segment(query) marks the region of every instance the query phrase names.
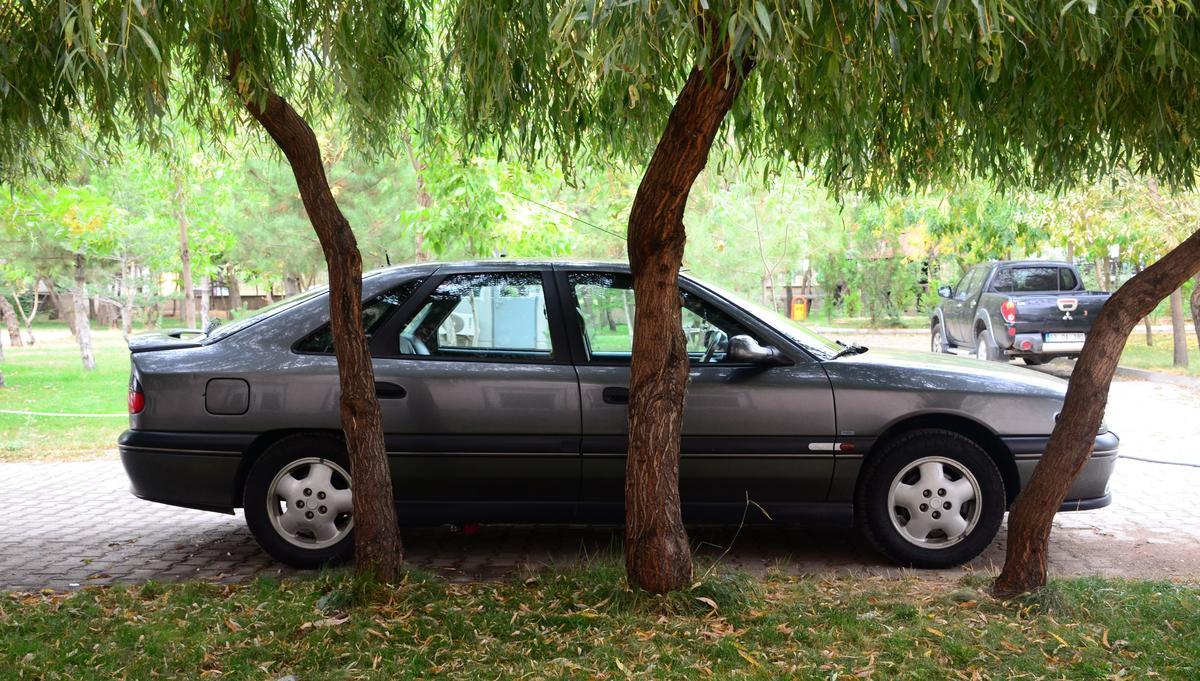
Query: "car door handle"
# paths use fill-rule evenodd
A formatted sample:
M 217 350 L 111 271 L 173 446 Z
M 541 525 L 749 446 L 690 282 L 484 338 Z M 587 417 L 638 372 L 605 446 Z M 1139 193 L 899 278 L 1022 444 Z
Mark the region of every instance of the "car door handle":
M 628 405 L 629 401 L 629 389 L 621 387 L 608 387 L 603 389 L 602 394 L 603 401 L 608 404 L 623 405 Z
M 375 384 L 377 398 L 382 399 L 400 399 L 406 397 L 406 390 L 401 386 L 397 384 L 389 382 L 381 382 L 377 381 Z

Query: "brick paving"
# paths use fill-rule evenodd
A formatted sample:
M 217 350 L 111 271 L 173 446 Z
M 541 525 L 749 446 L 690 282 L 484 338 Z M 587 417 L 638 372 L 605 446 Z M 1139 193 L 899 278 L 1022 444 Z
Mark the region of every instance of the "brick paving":
M 235 581 L 290 572 L 260 551 L 239 517 L 175 508 L 138 500 L 130 495 L 119 461 L 106 460 L 82 462 L 0 464 L 0 493 L 13 511 L 0 527 L 0 590 L 65 589 L 94 584 L 189 579 Z M 1051 550 L 1052 571 L 1063 575 L 1090 574 L 1166 577 L 1200 580 L 1200 510 L 1196 505 L 1195 489 L 1200 489 L 1200 469 L 1121 461 L 1114 482 L 1114 505 L 1102 510 L 1058 515 Z M 617 554 L 621 534 L 612 528 L 487 526 L 473 536 L 440 527 L 407 532 L 408 564 L 458 580 L 485 580 Z M 699 555 L 718 557 L 733 542 L 722 563 L 753 572 L 898 574 L 902 572 L 839 531 L 747 526 L 734 538 L 737 528 L 693 528 L 691 535 Z M 1003 532 L 991 548 L 964 570 L 995 570 L 1003 560 Z M 954 577 L 962 573 L 954 570 L 925 575 Z

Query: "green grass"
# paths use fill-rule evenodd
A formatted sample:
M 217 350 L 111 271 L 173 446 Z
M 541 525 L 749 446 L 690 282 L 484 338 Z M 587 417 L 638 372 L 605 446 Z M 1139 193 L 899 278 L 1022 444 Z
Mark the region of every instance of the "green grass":
M 835 317 L 828 319 L 820 313 L 809 317 L 804 323 L 809 326 L 845 329 L 929 329 L 929 315 L 904 315 L 897 320 L 889 320 L 881 317 L 873 326 L 869 317 Z
M 119 414 L 115 417 L 81 418 L 0 414 L 0 461 L 94 457 L 114 453 L 117 435 L 127 426 L 126 406 L 130 355 L 118 331 L 93 331 L 97 369 L 90 372 L 83 370 L 78 347 L 66 329 L 49 323 L 35 328 L 36 344 L 32 347 L 5 347 L 5 360 L 0 366 L 5 378 L 5 387 L 0 389 L 0 410 L 82 414 Z
M 1188 334 L 1187 340 L 1189 347 L 1189 368 L 1177 368 L 1173 366 L 1173 340 L 1170 332 L 1154 334 L 1154 347 L 1146 346 L 1144 331 L 1140 328 L 1130 336 L 1120 361 L 1121 366 L 1193 376 L 1200 376 L 1200 353 L 1197 349 L 1195 334 Z
M 690 591 L 659 598 L 627 590 L 620 568 L 609 563 L 495 584 L 458 585 L 412 572 L 396 587 L 356 583 L 343 573 L 230 586 L 200 583 L 88 589 L 68 594 L 15 594 L 0 600 L 0 677 L 7 679 L 139 678 L 303 679 L 482 678 L 877 678 L 881 679 L 982 678 L 1196 678 L 1200 673 L 1200 588 L 1169 583 L 1082 579 L 1054 582 L 1038 599 L 999 602 L 986 595 L 980 577 L 954 583 L 868 578 L 768 578 L 762 581 L 722 572 Z

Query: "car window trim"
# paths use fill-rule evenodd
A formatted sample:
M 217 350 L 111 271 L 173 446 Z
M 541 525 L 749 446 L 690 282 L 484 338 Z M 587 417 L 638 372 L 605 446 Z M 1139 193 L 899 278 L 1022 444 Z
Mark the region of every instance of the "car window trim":
M 372 359 L 410 361 L 434 361 L 468 363 L 496 363 L 538 365 L 568 365 L 572 363 L 565 332 L 555 312 L 559 305 L 557 290 L 554 284 L 552 270 L 548 268 L 510 268 L 499 265 L 492 267 L 473 268 L 469 270 L 453 269 L 446 271 L 441 267 L 431 274 L 425 284 L 420 287 L 400 310 L 380 330 L 377 335 L 391 334 L 397 336 L 396 354 L 376 354 L 374 342 L 372 344 Z M 551 341 L 551 356 L 543 361 L 524 358 L 455 357 L 432 355 L 411 355 L 398 353 L 398 330 L 420 309 L 427 303 L 430 296 L 444 282 L 451 277 L 478 275 L 483 274 L 537 274 L 541 279 L 541 284 L 546 303 L 547 322 Z
M 574 274 L 590 274 L 631 276 L 630 272 L 623 268 L 606 269 L 557 265 L 553 268 L 554 279 L 559 288 L 560 315 L 564 322 L 565 330 L 569 336 L 572 361 L 578 366 L 619 367 L 630 367 L 630 361 L 612 360 L 598 361 L 589 357 L 583 330 L 577 320 L 577 313 L 574 303 L 575 297 L 568 278 Z M 730 303 L 721 296 L 706 288 L 701 284 L 681 274 L 678 278 L 680 288 L 727 315 L 782 352 L 796 363 L 812 363 L 820 361 L 796 342 L 779 334 L 752 315 Z M 689 361 L 689 370 L 704 369 L 756 368 L 760 366 L 752 363 L 693 363 Z

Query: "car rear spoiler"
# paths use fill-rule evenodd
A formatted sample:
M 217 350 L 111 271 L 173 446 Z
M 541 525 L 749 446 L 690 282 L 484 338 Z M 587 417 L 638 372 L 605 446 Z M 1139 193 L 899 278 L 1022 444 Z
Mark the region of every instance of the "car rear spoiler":
M 196 329 L 173 329 L 161 332 L 142 334 L 130 338 L 128 342 L 129 349 L 133 353 L 164 350 L 200 347 L 205 336 L 203 331 Z

